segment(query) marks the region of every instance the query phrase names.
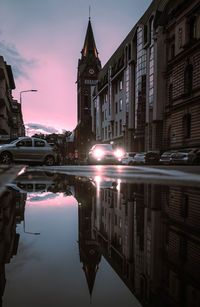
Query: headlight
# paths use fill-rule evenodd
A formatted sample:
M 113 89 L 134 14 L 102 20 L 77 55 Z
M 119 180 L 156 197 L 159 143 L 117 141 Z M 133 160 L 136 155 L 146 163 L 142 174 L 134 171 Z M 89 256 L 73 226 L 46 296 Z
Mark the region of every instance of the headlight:
M 97 150 L 94 150 L 93 156 L 96 158 L 102 158 L 104 154 L 104 151 L 100 149 L 95 149 Z
M 118 150 L 115 150 L 114 155 L 119 159 L 123 158 L 125 153 L 124 150 L 120 149 L 116 149 Z

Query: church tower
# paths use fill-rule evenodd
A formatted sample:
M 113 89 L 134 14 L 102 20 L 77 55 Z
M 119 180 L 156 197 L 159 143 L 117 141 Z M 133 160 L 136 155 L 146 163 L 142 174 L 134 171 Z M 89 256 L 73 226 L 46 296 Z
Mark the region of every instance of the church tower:
M 81 57 L 78 61 L 77 86 L 77 121 L 78 121 L 76 129 L 76 148 L 79 154 L 79 158 L 84 158 L 84 153 L 87 152 L 88 148 L 91 144 L 92 127 L 91 112 L 91 102 L 92 92 L 94 88 L 98 81 L 98 74 L 101 68 L 101 63 L 98 57 L 98 52 L 96 46 L 91 23 L 90 16 L 89 19 L 84 44 L 81 53 Z

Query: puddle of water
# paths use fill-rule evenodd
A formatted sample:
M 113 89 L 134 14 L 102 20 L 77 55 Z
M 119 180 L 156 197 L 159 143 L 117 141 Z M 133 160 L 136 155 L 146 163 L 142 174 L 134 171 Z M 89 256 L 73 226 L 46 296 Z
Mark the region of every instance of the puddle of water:
M 199 189 L 188 186 L 143 184 L 127 182 L 120 179 L 110 180 L 97 175 L 89 178 L 41 172 L 27 172 L 18 177 L 7 189 L 0 201 L 0 259 L 1 263 L 0 276 L 0 287 L 3 307 L 62 306 L 123 306 L 173 306 L 172 301 L 178 306 L 198 306 L 200 297 L 199 287 L 200 249 L 199 239 L 200 195 Z

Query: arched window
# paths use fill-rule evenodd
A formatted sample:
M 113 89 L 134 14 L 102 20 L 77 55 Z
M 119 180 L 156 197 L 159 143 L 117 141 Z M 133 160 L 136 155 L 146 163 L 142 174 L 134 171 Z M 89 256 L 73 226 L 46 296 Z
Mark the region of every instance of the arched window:
M 190 93 L 192 91 L 193 85 L 193 67 L 190 63 L 186 68 L 184 74 L 184 89 L 185 93 Z
M 183 117 L 183 130 L 184 138 L 190 138 L 191 134 L 191 114 L 187 113 L 189 114 L 185 114 Z

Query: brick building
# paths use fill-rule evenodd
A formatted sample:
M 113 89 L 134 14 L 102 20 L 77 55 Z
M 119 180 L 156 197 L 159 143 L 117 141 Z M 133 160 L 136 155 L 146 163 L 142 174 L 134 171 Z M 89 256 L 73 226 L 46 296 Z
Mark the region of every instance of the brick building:
M 163 144 L 164 148 L 173 148 L 200 147 L 200 129 L 199 125 L 200 111 L 200 106 L 199 102 L 200 96 L 200 5 L 199 1 L 191 0 L 193 1 L 168 1 L 166 8 L 160 18 L 160 25 L 163 26 L 166 39 L 166 97 L 164 108 L 164 125 Z

